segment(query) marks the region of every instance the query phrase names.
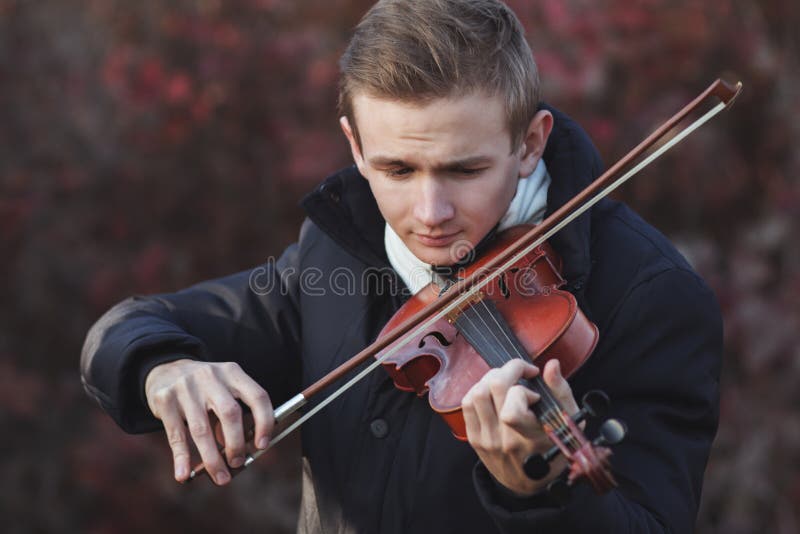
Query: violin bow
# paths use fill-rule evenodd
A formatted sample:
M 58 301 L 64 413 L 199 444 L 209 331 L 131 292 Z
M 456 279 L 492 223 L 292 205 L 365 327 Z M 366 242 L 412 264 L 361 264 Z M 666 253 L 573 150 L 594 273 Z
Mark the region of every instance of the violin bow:
M 275 409 L 274 416 L 276 423 L 280 423 L 306 405 L 310 399 L 335 382 L 339 381 L 372 357 L 372 362 L 271 439 L 268 446 L 247 455 L 243 467 L 230 469 L 232 477 L 236 475 L 335 399 L 378 367 L 408 341 L 463 304 L 535 248 L 540 245 L 612 192 L 723 110 L 729 108 L 742 90 L 742 82 L 732 85 L 718 79 L 704 91 L 583 190 L 493 259 L 468 277 L 455 283 L 441 296 L 394 329 L 378 339 L 341 365 Z M 678 124 L 708 101 L 715 99 L 719 102 L 624 173 L 623 171 L 676 128 Z M 204 464 L 198 464 L 191 472 L 188 480 L 192 480 L 205 471 Z M 374 357 L 385 350 L 379 359 Z

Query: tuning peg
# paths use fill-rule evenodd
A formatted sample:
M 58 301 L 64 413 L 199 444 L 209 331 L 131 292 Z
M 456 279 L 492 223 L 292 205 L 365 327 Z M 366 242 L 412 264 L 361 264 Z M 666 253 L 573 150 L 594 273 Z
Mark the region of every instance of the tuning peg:
M 600 436 L 593 441 L 593 445 L 598 446 L 615 445 L 623 440 L 627 432 L 627 428 L 624 423 L 616 419 L 608 419 L 600 426 Z
M 523 469 L 527 476 L 534 480 L 539 480 L 543 478 L 549 473 L 550 469 L 549 463 L 559 452 L 559 448 L 555 446 L 543 454 L 537 454 L 529 455 L 525 460 L 523 464 Z
M 572 416 L 576 424 L 582 422 L 587 416 L 594 417 L 602 417 L 607 412 L 610 405 L 610 401 L 607 395 L 603 392 L 599 390 L 591 390 L 582 396 L 582 405 L 581 410 Z

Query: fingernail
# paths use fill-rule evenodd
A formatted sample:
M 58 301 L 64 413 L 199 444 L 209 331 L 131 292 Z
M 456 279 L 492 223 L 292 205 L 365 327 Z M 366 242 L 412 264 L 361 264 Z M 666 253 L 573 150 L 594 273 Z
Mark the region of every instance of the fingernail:
M 230 461 L 229 465 L 233 468 L 237 468 L 241 466 L 244 462 L 244 458 L 242 457 L 235 457 Z
M 259 449 L 264 449 L 267 447 L 268 443 L 268 439 L 267 437 L 263 437 L 258 441 L 257 445 Z
M 216 478 L 216 482 L 219 484 L 223 484 L 227 483 L 230 479 L 230 477 L 228 473 L 224 471 L 219 471 L 221 472 L 218 472 L 215 478 Z
M 184 466 L 177 466 L 175 470 L 175 475 L 176 479 L 181 479 L 185 478 L 187 474 L 186 469 Z

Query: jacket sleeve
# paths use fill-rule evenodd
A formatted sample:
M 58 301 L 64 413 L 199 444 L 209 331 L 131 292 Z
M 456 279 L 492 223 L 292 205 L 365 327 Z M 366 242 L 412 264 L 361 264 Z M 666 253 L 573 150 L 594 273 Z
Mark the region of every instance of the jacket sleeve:
M 84 388 L 125 431 L 134 433 L 157 430 L 161 425 L 148 408 L 143 392 L 143 382 L 147 372 L 157 364 L 187 357 L 207 361 L 234 361 L 267 390 L 275 405 L 298 391 L 300 370 L 298 290 L 299 246 L 295 244 L 287 248 L 280 258 L 250 270 L 198 284 L 175 293 L 132 297 L 116 305 L 100 318 L 89 331 L 81 354 L 81 371 Z
M 693 532 L 699 502 L 703 475 L 718 422 L 720 361 L 722 349 L 722 327 L 719 309 L 713 294 L 694 273 L 676 268 L 661 273 L 635 287 L 621 306 L 607 331 L 602 350 L 588 361 L 593 364 L 576 375 L 582 381 L 591 381 L 594 374 L 608 377 L 606 382 L 592 385 L 609 393 L 612 403 L 610 416 L 624 421 L 629 429 L 625 440 L 613 448 L 612 467 L 619 486 L 605 495 L 597 496 L 585 482 L 575 485 L 566 503 L 558 506 L 546 494 L 524 499 L 511 497 L 495 484 L 482 464 L 477 466 L 474 473 L 476 488 L 484 505 L 504 533 L 542 533 L 603 532 L 630 533 Z M 587 427 L 587 435 L 596 436 L 598 421 Z

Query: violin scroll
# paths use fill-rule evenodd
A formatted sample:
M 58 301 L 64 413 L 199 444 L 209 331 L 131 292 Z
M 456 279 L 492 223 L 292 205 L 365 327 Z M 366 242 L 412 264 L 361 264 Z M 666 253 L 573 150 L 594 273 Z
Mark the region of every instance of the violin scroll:
M 624 439 L 627 429 L 624 423 L 616 419 L 608 419 L 600 426 L 600 435 L 591 442 L 578 438 L 577 447 L 567 445 L 555 436 L 551 436 L 557 444 L 542 454 L 534 454 L 527 457 L 523 464 L 523 470 L 531 479 L 540 480 L 550 472 L 550 463 L 561 451 L 570 463 L 570 469 L 548 485 L 548 491 L 559 503 L 567 495 L 569 487 L 577 480 L 585 476 L 598 494 L 605 493 L 617 485 L 611 473 L 609 459 L 612 453 L 608 447 L 617 444 Z M 591 390 L 582 397 L 582 408 L 570 419 L 568 427 L 575 427 L 589 417 L 602 417 L 607 411 L 610 403 L 606 394 L 598 390 Z M 581 434 L 573 434 L 567 430 L 573 440 Z

